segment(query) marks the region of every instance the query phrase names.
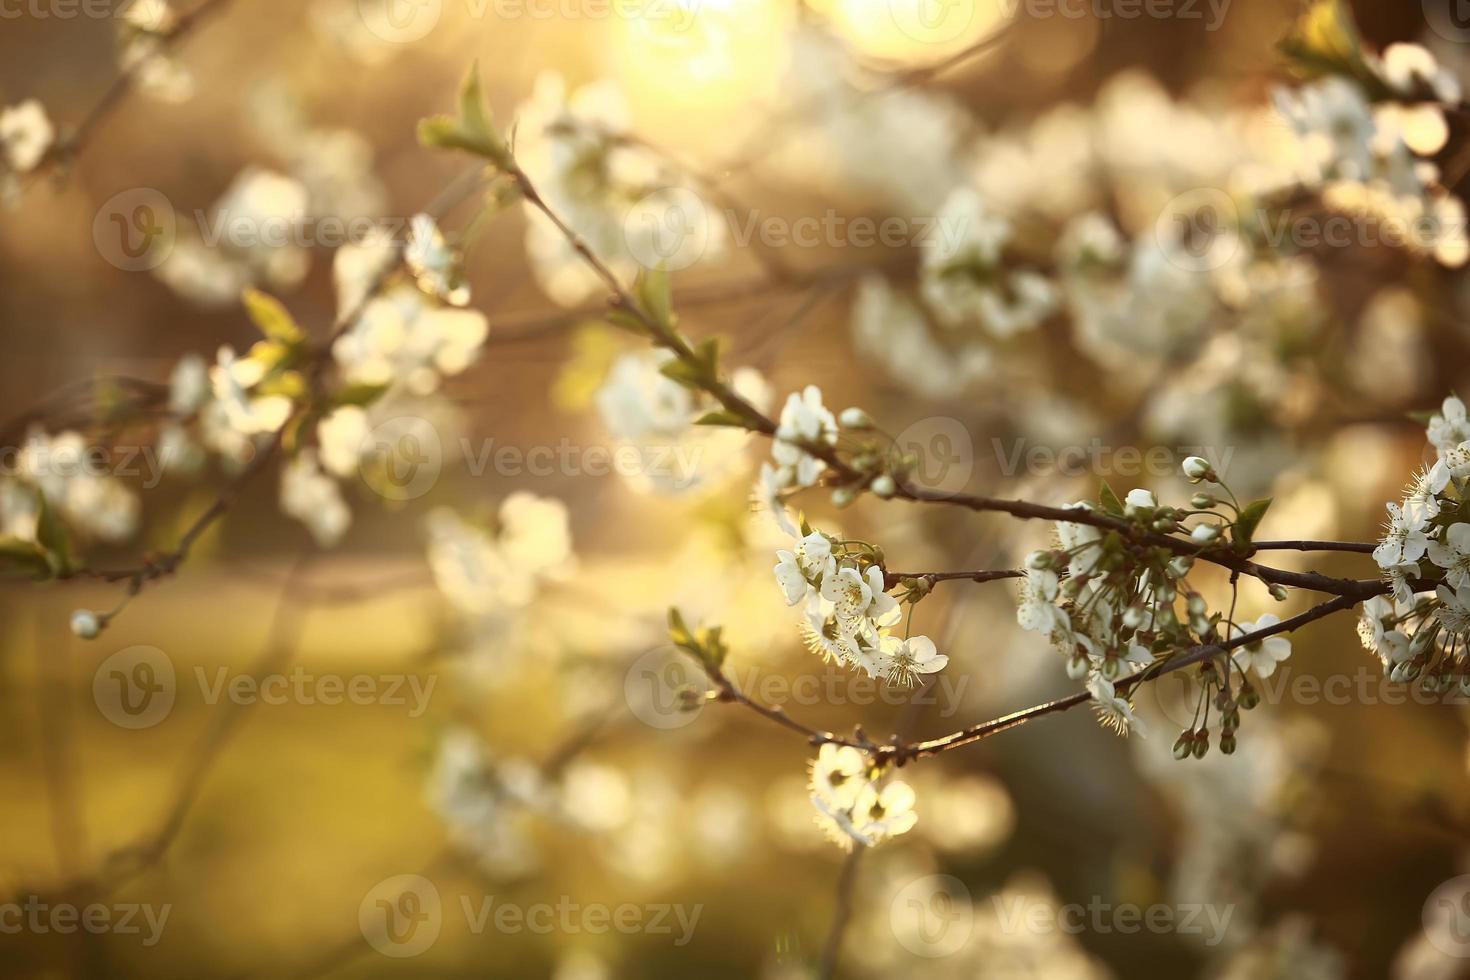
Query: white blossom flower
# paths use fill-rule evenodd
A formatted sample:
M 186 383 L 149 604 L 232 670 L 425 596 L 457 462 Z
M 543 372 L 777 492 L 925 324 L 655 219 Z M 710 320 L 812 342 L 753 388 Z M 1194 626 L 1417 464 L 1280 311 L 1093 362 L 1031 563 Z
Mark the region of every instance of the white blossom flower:
M 1440 413 L 1432 416 L 1427 426 L 1427 438 L 1441 457 L 1450 450 L 1470 440 L 1470 418 L 1467 418 L 1466 407 L 1458 397 L 1451 395 L 1443 401 Z
M 401 385 L 413 394 L 426 395 L 438 389 L 441 377 L 462 373 L 478 356 L 488 334 L 488 320 L 477 311 L 440 307 L 415 288 L 400 288 L 369 300 L 353 325 L 334 342 L 332 351 L 348 382 L 375 385 Z
M 1122 737 L 1136 730 L 1141 736 L 1146 734 L 1142 721 L 1137 718 L 1128 699 L 1117 694 L 1114 682 L 1094 671 L 1088 678 L 1086 688 L 1091 697 L 1094 711 L 1100 723 Z
M 775 441 L 772 446 L 772 455 L 779 468 L 778 475 L 788 486 L 808 487 L 814 484 L 827 465 L 797 443 L 811 446 L 836 444 L 837 424 L 832 412 L 823 405 L 821 391 L 814 385 L 809 385 L 799 394 L 791 393 L 781 412 Z
M 267 369 L 263 363 L 251 357 L 239 358 L 231 347 L 227 345 L 219 348 L 216 365 L 209 371 L 215 403 L 219 405 L 230 427 L 245 437 L 280 430 L 292 412 L 292 402 L 288 397 L 281 395 L 253 396 L 250 391 L 264 379 Z
M 210 396 L 210 382 L 208 368 L 204 358 L 192 353 L 181 358 L 170 376 L 169 410 L 177 416 L 186 416 L 198 410 Z
M 1378 66 L 1383 80 L 1400 96 L 1419 95 L 1421 90 L 1427 90 L 1443 103 L 1457 104 L 1461 97 L 1461 88 L 1453 73 L 1439 65 L 1434 55 L 1421 45 L 1409 43 L 1393 43 L 1385 48 Z
M 1425 555 L 1429 545 L 1429 539 L 1425 533 L 1423 521 L 1412 514 L 1406 512 L 1397 505 L 1390 502 L 1387 506 L 1389 517 L 1384 537 L 1372 553 L 1380 568 L 1387 569 L 1394 566 L 1416 563 Z
M 325 470 L 340 478 L 349 478 L 357 472 L 362 453 L 371 431 L 367 412 L 361 407 L 350 405 L 334 409 L 319 422 L 317 428 L 321 464 Z
M 836 573 L 824 576 L 820 593 L 822 598 L 832 603 L 834 616 L 842 633 L 848 636 L 873 637 L 881 627 L 890 626 L 899 621 L 901 610 L 898 601 L 884 591 L 883 573 L 877 565 L 870 565 L 864 574 L 848 564 L 837 568 Z
M 934 642 L 926 636 L 918 635 L 898 641 L 892 651 L 885 651 L 888 657 L 886 676 L 889 683 L 904 687 L 913 686 L 919 675 L 935 673 L 947 665 L 949 658 L 938 653 Z
M 1284 662 L 1291 655 L 1291 643 L 1286 637 L 1277 634 L 1248 642 L 1231 650 L 1232 661 L 1244 672 L 1252 672 L 1263 678 L 1271 676 L 1279 663 Z M 1265 614 L 1254 623 L 1244 622 L 1235 624 L 1235 637 L 1248 636 L 1256 632 L 1278 625 L 1281 621 L 1274 614 Z
M 1388 622 L 1394 618 L 1396 613 L 1394 605 L 1384 597 L 1375 595 L 1363 604 L 1358 625 L 1358 635 L 1365 649 L 1377 655 L 1387 666 L 1411 658 L 1410 639 L 1403 631 L 1388 628 Z
M 812 596 L 817 590 L 814 581 L 819 585 L 835 569 L 835 560 L 831 555 L 831 541 L 818 531 L 813 531 L 797 543 L 793 550 L 777 550 L 778 562 L 774 570 L 777 581 L 781 587 L 789 605 L 793 606 Z
M 1441 584 L 1435 591 L 1440 604 L 1436 611 L 1436 616 L 1446 629 L 1460 639 L 1470 636 L 1470 588 L 1451 589 Z
M 404 262 L 415 277 L 420 288 L 454 306 L 463 306 L 469 299 L 469 291 L 459 278 L 458 257 L 447 245 L 433 218 L 426 214 L 417 214 L 411 220 L 410 239 L 404 251 Z
M 867 763 L 864 754 L 854 747 L 825 743 L 820 747 L 817 759 L 812 762 L 809 783 L 811 795 L 822 799 L 837 809 L 846 809 L 852 806 L 866 782 Z
M 1470 524 L 1460 523 L 1449 526 L 1446 532 L 1446 539 L 1444 543 L 1433 540 L 1428 543 L 1427 553 L 1431 562 L 1446 570 L 1445 580 L 1451 588 L 1458 589 L 1470 584 Z
M 40 102 L 32 99 L 13 106 L 0 108 L 0 153 L 10 170 L 20 173 L 30 172 L 43 160 L 55 140 L 55 130 Z
M 321 471 L 315 450 L 305 449 L 283 468 L 281 480 L 280 501 L 283 512 L 305 524 L 320 546 L 329 547 L 337 543 L 350 525 L 351 513 L 342 496 L 336 480 Z
M 852 809 L 853 836 L 869 847 L 907 832 L 917 824 L 917 815 L 914 810 L 916 799 L 914 791 L 906 782 L 892 781 L 881 787 L 873 783 L 864 784 Z

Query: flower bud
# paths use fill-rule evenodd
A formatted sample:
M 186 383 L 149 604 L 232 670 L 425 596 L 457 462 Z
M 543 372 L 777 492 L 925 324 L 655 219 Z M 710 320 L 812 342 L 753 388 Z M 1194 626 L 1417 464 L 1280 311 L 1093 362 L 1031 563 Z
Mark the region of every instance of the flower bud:
M 1190 730 L 1183 730 L 1174 744 L 1172 750 L 1174 759 L 1179 760 L 1183 760 L 1187 758 L 1192 754 L 1193 746 L 1193 732 Z
M 1201 759 L 1208 753 L 1210 746 L 1208 729 L 1201 729 L 1195 733 L 1192 749 L 1193 756 L 1197 759 Z
M 1273 599 L 1277 601 L 1284 601 L 1289 598 L 1289 593 L 1286 587 L 1278 583 L 1272 583 L 1269 588 L 1269 592 Z
M 1038 550 L 1032 552 L 1027 555 L 1024 563 L 1027 569 L 1040 571 L 1049 569 L 1052 564 L 1052 556 L 1050 552 Z
M 1220 740 L 1220 749 L 1223 754 L 1230 755 L 1235 752 L 1237 745 L 1237 741 L 1235 736 L 1232 732 L 1231 734 L 1223 734 Z
M 1198 544 L 1208 544 L 1214 541 L 1219 535 L 1219 529 L 1217 525 L 1209 524 L 1200 524 L 1193 528 L 1190 534 L 1191 539 Z
M 1201 509 L 1205 510 L 1214 508 L 1218 504 L 1218 500 L 1215 496 L 1205 493 L 1197 493 L 1191 499 L 1191 506 L 1197 509 Z
M 872 421 L 863 409 L 856 407 L 849 407 L 841 412 L 839 419 L 840 424 L 845 428 L 859 430 L 872 428 Z
M 893 477 L 887 474 L 881 474 L 872 481 L 870 488 L 874 494 L 881 498 L 886 499 L 893 497 L 896 492 L 896 485 Z
M 847 507 L 855 500 L 856 494 L 850 487 L 839 487 L 833 491 L 831 498 L 833 504 L 840 508 Z
M 1213 482 L 1219 482 L 1216 475 L 1208 461 L 1199 456 L 1190 456 L 1183 461 L 1182 468 L 1185 475 L 1192 483 L 1197 483 L 1204 479 Z
M 70 629 L 77 637 L 88 640 L 96 638 L 101 632 L 103 625 L 102 621 L 96 613 L 88 609 L 78 609 L 72 613 L 70 621 Z
M 1243 710 L 1251 710 L 1260 704 L 1260 694 L 1248 683 L 1243 683 L 1237 698 L 1237 702 Z

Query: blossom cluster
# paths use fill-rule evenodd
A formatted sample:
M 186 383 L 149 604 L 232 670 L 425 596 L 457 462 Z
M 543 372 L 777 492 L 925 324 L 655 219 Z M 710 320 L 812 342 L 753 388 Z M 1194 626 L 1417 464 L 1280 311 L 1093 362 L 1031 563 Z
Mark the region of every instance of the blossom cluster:
M 872 846 L 907 832 L 916 824 L 915 793 L 907 783 L 885 778 L 883 773 L 871 767 L 866 756 L 857 748 L 828 743 L 822 745 L 810 769 L 809 790 L 812 803 L 818 812 L 818 823 L 830 839 L 847 851 L 855 845 Z
M 1436 463 L 1415 476 L 1400 503 L 1388 503 L 1386 529 L 1373 554 L 1391 589 L 1390 597 L 1377 596 L 1364 603 L 1358 630 L 1364 647 L 1379 658 L 1386 674 L 1396 681 L 1420 681 L 1427 691 L 1444 691 L 1455 685 L 1470 693 L 1470 535 L 1470 524 L 1464 520 L 1463 508 L 1470 479 L 1470 424 L 1463 401 L 1451 395 L 1428 421 L 1427 438 L 1436 451 Z
M 789 550 L 778 550 L 774 574 L 789 606 L 803 606 L 802 630 L 809 648 L 825 660 L 861 669 L 869 675 L 897 685 L 912 686 L 920 675 L 937 672 L 947 666 L 948 657 L 937 653 L 933 640 L 917 634 L 900 638 L 891 633 L 903 614 L 899 600 L 885 591 L 885 575 L 870 546 L 855 542 L 837 541 L 819 531 L 810 530 Z
M 1119 685 L 1178 651 L 1231 639 L 1230 671 L 1223 677 L 1210 661 L 1204 664 L 1205 692 L 1218 687 L 1217 705 L 1225 716 L 1222 749 L 1233 751 L 1238 704 L 1254 700 L 1249 676 L 1268 677 L 1290 654 L 1290 641 L 1272 634 L 1280 619 L 1268 613 L 1255 622 L 1224 621 L 1187 582 L 1197 554 L 1228 543 L 1226 536 L 1243 541 L 1265 510 L 1263 504 L 1241 509 L 1231 501 L 1221 513 L 1222 502 L 1210 493 L 1197 493 L 1186 510 L 1161 505 L 1151 491 L 1139 488 L 1119 500 L 1106 490 L 1100 505 L 1082 502 L 1072 505 L 1079 513 L 1109 520 L 1055 524 L 1056 547 L 1029 555 L 1016 619 L 1023 628 L 1046 636 L 1065 656 L 1068 675 L 1084 683 L 1101 723 L 1122 735 L 1143 727 Z M 1193 482 L 1220 480 L 1208 462 L 1193 456 L 1184 462 L 1185 475 Z M 1181 547 L 1166 547 L 1158 538 L 1182 533 Z M 1202 734 L 1208 745 L 1208 734 L 1191 730 L 1189 755 Z M 1202 516 L 1191 528 L 1184 521 Z M 1238 687 L 1231 679 L 1239 671 Z

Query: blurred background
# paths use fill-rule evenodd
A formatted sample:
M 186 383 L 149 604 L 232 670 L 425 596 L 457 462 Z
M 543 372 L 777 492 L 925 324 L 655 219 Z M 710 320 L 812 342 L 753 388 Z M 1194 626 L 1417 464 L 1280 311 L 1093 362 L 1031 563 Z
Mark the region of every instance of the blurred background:
M 440 217 L 490 334 L 477 361 L 413 403 L 439 448 L 428 484 L 393 495 L 369 478 L 344 481 L 353 524 L 333 549 L 280 511 L 273 470 L 241 495 L 177 574 L 147 588 L 91 643 L 66 629 L 74 608 L 112 609 L 122 588 L 84 581 L 0 588 L 0 875 L 6 903 L 106 907 L 116 929 L 0 928 L 0 971 L 16 976 L 796 977 L 814 975 L 836 909 L 843 856 L 813 824 L 803 739 L 732 705 L 682 710 L 677 695 L 700 679 L 665 642 L 665 609 L 725 627 L 736 682 L 814 727 L 928 738 L 1074 690 L 1053 650 L 1015 625 L 1013 584 L 943 584 L 914 613 L 951 665 L 917 693 L 872 684 L 807 652 L 769 571 L 784 538 L 750 498 L 765 443 L 722 435 L 672 443 L 628 423 L 616 367 L 640 342 L 597 320 L 598 295 L 570 274 L 517 206 L 481 209 L 473 198 Z M 1276 498 L 1260 537 L 1375 539 L 1387 501 L 1425 457 L 1420 422 L 1470 370 L 1463 272 L 1401 248 L 1308 246 L 1231 284 L 1171 281 L 1101 328 L 1085 330 L 1080 290 L 1040 325 L 1011 334 L 948 325 L 920 286 L 924 233 L 956 186 L 970 186 L 1015 225 L 1015 250 L 1043 266 L 1075 217 L 1096 212 L 1140 242 L 1178 195 L 1224 188 L 1271 153 L 1270 90 L 1291 81 L 1277 46 L 1299 13 L 1291 4 L 1244 0 L 1167 17 L 975 0 L 930 9 L 882 0 L 710 0 L 634 5 L 235 0 L 220 5 L 103 118 L 65 174 L 36 181 L 0 217 L 0 414 L 10 446 L 33 424 L 119 447 L 152 447 L 150 426 L 118 425 L 78 381 L 125 376 L 165 386 L 179 359 L 258 338 L 236 297 L 250 283 L 272 292 L 318 340 L 340 312 L 330 241 L 225 250 L 209 241 L 210 215 L 289 204 L 312 219 L 410 218 L 460 175 L 466 162 L 417 145 L 417 121 L 448 109 L 470 63 L 532 172 L 557 169 L 553 118 L 594 118 L 645 142 L 714 215 L 673 288 L 688 333 L 726 338 L 725 359 L 775 411 L 789 392 L 817 383 L 831 409 L 859 404 L 923 459 L 932 486 L 1060 503 L 1095 496 L 1099 480 L 1187 499 L 1177 461 L 1204 446 L 1238 493 Z M 1464 923 L 1470 802 L 1464 705 L 1386 683 L 1343 615 L 1296 634 L 1294 655 L 1242 728 L 1238 753 L 1177 764 L 1168 748 L 1191 714 L 1175 682 L 1138 696 L 1150 737 L 1118 739 L 1075 710 L 913 767 L 920 823 L 858 864 L 838 975 L 954 977 L 1450 977 L 1470 975 L 1466 937 L 1424 928 L 1445 906 Z M 38 99 L 61 130 L 83 120 L 118 73 L 119 16 L 36 2 L 0 19 L 0 105 Z M 813 490 L 799 504 L 824 529 L 874 541 L 905 571 L 1013 567 L 1051 531 L 989 515 L 866 499 L 843 511 Z M 167 549 L 230 480 L 218 465 L 161 474 L 142 449 L 121 478 L 141 500 L 134 534 L 89 542 L 94 567 L 129 566 L 145 548 Z M 1468 83 L 1466 47 L 1429 30 L 1420 4 L 1357 4 L 1354 12 L 1369 47 L 1419 40 Z M 502 589 L 456 577 L 455 541 L 483 526 L 536 556 L 543 573 Z M 141 200 L 174 216 L 170 255 L 146 269 L 114 246 Z M 493 906 L 634 908 L 644 925 L 616 929 L 576 911 L 546 930 L 476 918 Z M 693 479 L 672 481 L 646 454 L 627 472 L 607 472 L 610 454 L 638 443 L 693 451 Z M 1378 574 L 1367 555 L 1281 555 L 1281 565 L 1356 578 Z M 119 709 L 115 675 L 163 682 L 168 702 L 139 714 Z M 424 929 L 425 944 L 385 942 L 367 925 L 381 901 Z M 1168 909 L 1170 925 L 1132 930 L 1113 916 L 1121 906 Z M 1244 615 L 1301 611 L 1243 583 Z M 1453 189 L 1465 125 L 1454 115 L 1440 165 Z M 863 240 L 856 219 L 896 219 L 896 241 Z M 292 685 L 271 704 L 253 676 Z M 1071 930 L 1063 908 L 1105 909 Z M 1198 586 L 1218 599 L 1229 585 L 1200 571 Z M 947 60 L 997 33 L 985 52 Z

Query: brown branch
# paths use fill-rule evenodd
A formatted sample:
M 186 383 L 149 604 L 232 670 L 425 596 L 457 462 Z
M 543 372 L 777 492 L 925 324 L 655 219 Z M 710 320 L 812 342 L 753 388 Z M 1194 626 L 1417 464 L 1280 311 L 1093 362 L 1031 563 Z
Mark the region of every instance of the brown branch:
M 855 843 L 851 851 L 845 858 L 836 886 L 836 903 L 832 922 L 823 949 L 818 975 L 823 980 L 830 980 L 834 976 L 840 956 L 842 941 L 851 917 L 857 871 L 862 856 L 866 849 L 861 843 Z
M 74 161 L 110 115 L 125 102 L 145 67 L 146 61 L 141 61 L 131 68 L 118 74 L 66 138 L 58 141 L 48 152 L 39 165 L 27 174 L 27 186 L 44 173 L 48 167 L 67 165 Z M 175 49 L 210 18 L 223 12 L 232 0 L 205 0 L 198 7 L 176 19 L 173 29 L 163 38 L 168 48 Z
M 914 572 L 884 571 L 885 588 L 892 588 L 906 579 L 923 579 L 932 583 L 942 581 L 969 581 L 981 584 L 1004 579 L 1024 578 L 1027 574 L 1022 570 L 1003 569 L 995 570 L 937 572 Z

